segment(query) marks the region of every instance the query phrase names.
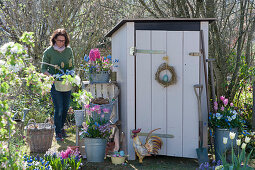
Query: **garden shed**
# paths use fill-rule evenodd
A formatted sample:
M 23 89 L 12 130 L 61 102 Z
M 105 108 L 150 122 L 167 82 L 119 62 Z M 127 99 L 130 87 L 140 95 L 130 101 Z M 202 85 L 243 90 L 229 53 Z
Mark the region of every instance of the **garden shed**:
M 207 138 L 208 118 L 205 76 L 204 68 L 201 55 L 201 30 L 203 30 L 204 52 L 206 59 L 208 56 L 208 26 L 210 22 L 216 20 L 212 18 L 196 19 L 173 18 L 171 19 L 126 19 L 117 24 L 106 36 L 111 37 L 112 47 L 112 59 L 119 59 L 119 66 L 117 69 L 117 82 L 120 87 L 120 111 L 121 129 L 124 137 L 121 148 L 126 151 L 132 161 L 135 157 L 131 135 L 131 130 L 141 128 L 141 134 L 140 138 L 143 144 L 148 131 L 158 128 L 162 128 L 154 133 L 162 138 L 163 142 L 163 147 L 158 154 L 163 155 L 193 158 L 197 158 L 196 150 L 199 146 L 199 130 L 198 103 L 193 86 L 199 84 L 203 84 L 202 99 L 203 139 L 203 145 L 207 148 Z M 168 65 L 170 69 L 163 69 L 159 70 L 162 65 Z M 162 81 L 169 82 L 161 84 Z

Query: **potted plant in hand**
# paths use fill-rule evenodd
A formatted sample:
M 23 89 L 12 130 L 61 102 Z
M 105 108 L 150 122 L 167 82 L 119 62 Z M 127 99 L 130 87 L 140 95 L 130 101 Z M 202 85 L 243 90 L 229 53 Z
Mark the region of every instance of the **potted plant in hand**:
M 231 147 L 230 143 L 225 145 L 222 142 L 222 138 L 225 137 L 229 137 L 229 133 L 231 132 L 238 133 L 238 128 L 240 131 L 242 127 L 242 123 L 240 115 L 238 112 L 237 108 L 235 108 L 233 103 L 228 104 L 228 99 L 223 96 L 220 97 L 220 102 L 214 102 L 214 109 L 215 113 L 210 113 L 209 117 L 209 121 L 210 125 L 214 130 L 215 136 L 214 140 L 215 148 L 215 152 L 216 160 L 220 160 L 220 155 L 228 149 L 232 148 Z M 234 147 L 236 144 L 234 140 L 234 142 Z
M 100 56 L 100 53 L 98 49 L 96 48 L 91 50 L 88 57 L 86 54 L 84 58 L 85 64 L 80 65 L 89 76 L 90 83 L 107 83 L 109 82 L 109 78 L 110 72 L 112 69 L 112 65 L 111 56 L 105 57 Z
M 85 144 L 85 150 L 88 162 L 102 162 L 104 161 L 106 145 L 108 139 L 111 133 L 110 124 L 109 120 L 105 119 L 105 114 L 109 114 L 109 111 L 106 109 L 101 109 L 99 105 L 96 105 L 92 107 L 90 105 L 86 105 L 86 122 L 83 123 L 83 128 L 80 134 L 80 138 L 84 138 Z

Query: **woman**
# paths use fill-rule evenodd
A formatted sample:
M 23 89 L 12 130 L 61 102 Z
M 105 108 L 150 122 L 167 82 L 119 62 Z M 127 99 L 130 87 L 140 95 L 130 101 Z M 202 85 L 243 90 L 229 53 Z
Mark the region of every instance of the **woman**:
M 50 38 L 50 44 L 51 46 L 46 49 L 43 54 L 43 60 L 42 58 L 43 63 L 47 63 L 52 65 L 56 65 L 62 70 L 66 73 L 66 70 L 72 70 L 74 67 L 73 58 L 73 54 L 72 49 L 68 46 L 69 44 L 69 37 L 65 29 L 58 29 L 56 30 L 55 30 Z M 54 119 L 56 138 L 57 141 L 62 141 L 64 137 L 67 137 L 64 128 L 64 122 L 65 124 L 67 114 L 70 104 L 71 91 L 64 92 L 56 91 L 55 86 L 53 83 L 51 91 L 51 95 L 54 105 L 55 112 L 54 113 Z M 42 64 L 42 72 L 46 75 L 50 76 L 56 74 L 61 72 L 56 68 L 52 66 L 46 64 Z

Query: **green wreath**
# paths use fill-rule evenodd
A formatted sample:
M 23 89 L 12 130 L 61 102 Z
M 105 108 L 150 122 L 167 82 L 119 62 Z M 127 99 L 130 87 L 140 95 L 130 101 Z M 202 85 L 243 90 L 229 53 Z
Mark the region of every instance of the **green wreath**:
M 160 65 L 155 75 L 155 80 L 164 87 L 168 87 L 170 85 L 176 84 L 177 80 L 176 74 L 174 68 L 175 67 L 170 66 L 165 63 L 164 63 Z M 168 80 L 167 82 L 160 79 L 160 73 L 165 70 L 168 70 L 172 75 L 172 76 L 169 82 Z

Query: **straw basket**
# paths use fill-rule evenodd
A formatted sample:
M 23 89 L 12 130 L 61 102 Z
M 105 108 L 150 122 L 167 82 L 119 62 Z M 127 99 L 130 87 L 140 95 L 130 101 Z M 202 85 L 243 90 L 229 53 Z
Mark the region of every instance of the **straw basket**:
M 25 129 L 26 129 L 27 133 L 27 141 L 29 145 L 30 149 L 30 152 L 41 153 L 45 152 L 51 147 L 54 131 L 55 126 L 50 123 L 36 123 L 34 119 L 30 119 Z
M 64 84 L 62 84 L 62 81 L 55 81 L 54 85 L 55 83 L 55 87 L 56 91 L 65 92 L 70 91 L 72 88 L 72 84 L 68 82 L 67 82 Z

